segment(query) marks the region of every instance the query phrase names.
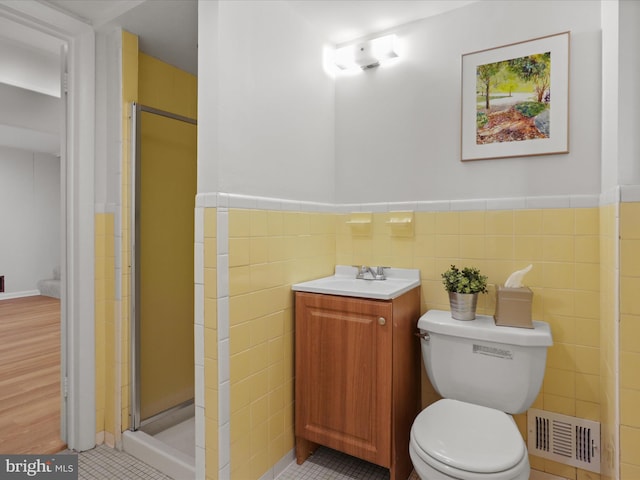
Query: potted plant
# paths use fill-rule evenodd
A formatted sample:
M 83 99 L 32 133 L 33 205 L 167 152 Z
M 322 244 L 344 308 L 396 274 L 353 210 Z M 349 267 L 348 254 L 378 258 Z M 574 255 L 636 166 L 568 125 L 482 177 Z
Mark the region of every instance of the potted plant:
M 454 264 L 449 269 L 441 274 L 446 291 L 449 292 L 449 298 L 452 316 L 456 320 L 471 320 L 475 319 L 478 293 L 487 293 L 487 276 L 481 275 L 479 269 L 472 267 L 466 267 L 459 269 Z

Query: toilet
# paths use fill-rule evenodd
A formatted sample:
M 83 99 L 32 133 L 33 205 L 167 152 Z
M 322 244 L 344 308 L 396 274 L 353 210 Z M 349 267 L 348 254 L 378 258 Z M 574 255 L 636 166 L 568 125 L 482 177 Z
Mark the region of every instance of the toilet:
M 496 326 L 492 316 L 477 315 L 474 321 L 461 321 L 453 319 L 448 311 L 430 310 L 419 319 L 422 355 L 428 376 L 434 388 L 443 398 L 424 409 L 415 419 L 411 429 L 409 452 L 416 472 L 421 480 L 528 480 L 530 471 L 526 445 L 511 414 L 524 413 L 538 396 L 544 375 L 547 350 L 553 343 L 549 325 L 540 321 L 533 321 L 533 329 Z

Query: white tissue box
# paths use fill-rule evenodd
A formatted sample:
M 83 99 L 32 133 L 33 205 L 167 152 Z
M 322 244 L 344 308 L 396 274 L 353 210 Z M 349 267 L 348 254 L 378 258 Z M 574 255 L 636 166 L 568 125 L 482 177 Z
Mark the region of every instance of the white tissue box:
M 503 326 L 508 326 L 524 328 L 533 328 L 532 319 L 532 299 L 533 293 L 529 287 L 510 288 L 499 285 L 496 290 L 496 306 L 494 318 L 496 325 Z

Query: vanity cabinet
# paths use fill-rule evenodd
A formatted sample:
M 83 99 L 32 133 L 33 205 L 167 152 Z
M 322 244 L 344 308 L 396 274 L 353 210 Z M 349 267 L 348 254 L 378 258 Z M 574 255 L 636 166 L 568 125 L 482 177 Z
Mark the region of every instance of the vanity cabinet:
M 296 456 L 298 464 L 303 463 L 319 444 L 390 469 L 390 480 L 406 480 L 413 469 L 409 456 L 409 440 L 411 426 L 420 409 L 420 351 L 419 340 L 415 335 L 420 314 L 420 288 L 415 288 L 394 299 L 378 300 L 302 292 L 295 292 L 295 416 Z

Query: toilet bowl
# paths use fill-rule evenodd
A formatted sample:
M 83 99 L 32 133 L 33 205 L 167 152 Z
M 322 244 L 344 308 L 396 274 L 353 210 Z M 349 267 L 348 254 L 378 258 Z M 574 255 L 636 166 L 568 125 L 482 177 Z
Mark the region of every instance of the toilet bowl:
M 416 472 L 422 480 L 527 480 L 530 472 L 527 448 L 511 414 L 525 413 L 538 395 L 544 374 L 547 349 L 553 343 L 548 323 L 535 321 L 533 329 L 496 326 L 492 317 L 479 315 L 472 321 L 460 321 L 452 318 L 450 312 L 431 310 L 422 316 L 418 322 L 423 360 L 431 384 L 443 398 L 424 409 L 415 419 L 411 429 L 409 451 Z
M 449 399 L 442 399 L 423 410 L 414 421 L 410 441 L 410 455 L 417 474 L 423 480 L 449 480 L 453 479 L 484 480 L 527 480 L 530 472 L 527 450 L 521 435 L 512 417 L 498 410 Z

